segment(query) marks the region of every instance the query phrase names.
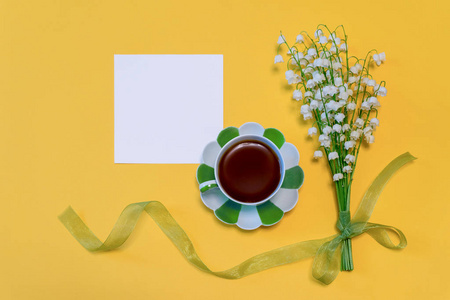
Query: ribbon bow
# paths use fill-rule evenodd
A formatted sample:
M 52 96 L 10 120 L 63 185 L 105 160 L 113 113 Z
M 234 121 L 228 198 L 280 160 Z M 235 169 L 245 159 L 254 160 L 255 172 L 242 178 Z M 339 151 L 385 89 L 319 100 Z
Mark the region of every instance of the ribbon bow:
M 368 234 L 384 247 L 391 249 L 401 249 L 407 246 L 406 236 L 397 228 L 390 226 L 368 222 L 378 198 L 384 187 L 395 172 L 405 164 L 415 159 L 410 153 L 404 153 L 392 161 L 376 178 L 366 192 L 354 216 L 351 219 L 349 211 L 340 212 L 337 226 L 341 233 L 326 238 L 295 243 L 257 255 L 227 270 L 215 272 L 210 270 L 199 257 L 191 241 L 185 232 L 170 214 L 163 204 L 157 201 L 153 201 L 129 204 L 123 211 L 105 242 L 101 242 L 85 224 L 70 206 L 58 217 L 68 230 L 83 247 L 89 251 L 93 252 L 114 250 L 121 246 L 129 237 L 143 211 L 150 215 L 161 229 L 185 257 L 188 261 L 201 270 L 219 277 L 229 279 L 238 279 L 274 267 L 294 262 L 311 257 L 315 257 L 312 271 L 314 278 L 325 284 L 331 283 L 337 276 L 340 270 L 342 244 L 349 239 L 364 233 Z M 399 243 L 394 245 L 387 232 L 394 233 L 399 239 Z

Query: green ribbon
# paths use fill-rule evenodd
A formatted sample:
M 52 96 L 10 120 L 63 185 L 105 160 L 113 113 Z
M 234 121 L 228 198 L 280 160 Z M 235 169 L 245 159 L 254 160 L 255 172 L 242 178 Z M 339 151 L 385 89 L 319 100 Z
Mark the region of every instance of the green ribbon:
M 312 272 L 315 278 L 325 284 L 331 283 L 339 274 L 341 261 L 340 257 L 342 245 L 345 240 L 366 233 L 383 246 L 390 249 L 401 249 L 407 246 L 406 236 L 397 228 L 390 226 L 368 222 L 378 198 L 387 182 L 400 167 L 416 158 L 408 153 L 404 153 L 392 161 L 376 178 L 366 192 L 352 220 L 348 211 L 340 213 L 337 226 L 341 233 L 326 238 L 295 243 L 257 255 L 227 270 L 215 272 L 209 269 L 199 257 L 191 241 L 185 232 L 170 214 L 163 204 L 157 201 L 153 201 L 129 204 L 123 211 L 105 242 L 101 242 L 85 224 L 70 206 L 59 217 L 59 219 L 80 244 L 89 251 L 93 252 L 114 250 L 120 247 L 128 238 L 134 229 L 140 216 L 144 211 L 152 217 L 155 222 L 185 257 L 188 261 L 201 270 L 219 277 L 229 279 L 238 279 L 270 268 L 295 262 L 310 257 L 314 257 Z M 398 244 L 393 243 L 387 232 L 394 233 L 400 239 Z

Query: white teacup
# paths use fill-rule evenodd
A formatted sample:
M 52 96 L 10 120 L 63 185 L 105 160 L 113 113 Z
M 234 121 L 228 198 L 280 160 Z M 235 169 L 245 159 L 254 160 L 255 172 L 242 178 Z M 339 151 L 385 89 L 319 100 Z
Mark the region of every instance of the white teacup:
M 285 173 L 285 164 L 282 156 L 278 147 L 270 140 L 262 136 L 256 135 L 242 135 L 232 139 L 226 144 L 222 148 L 219 153 L 215 161 L 214 170 L 214 174 L 216 179 L 208 181 L 207 185 L 213 187 L 217 186 L 227 198 L 237 203 L 247 205 L 258 205 L 263 203 L 267 201 L 273 197 L 277 193 L 281 187 L 284 179 Z M 222 185 L 221 180 L 219 174 L 219 169 L 221 160 L 224 155 L 229 149 L 238 144 L 245 142 L 251 142 L 253 141 L 258 142 L 270 148 L 275 155 L 278 161 L 280 167 L 279 172 L 280 177 L 277 185 L 270 195 L 256 202 L 243 202 L 229 195 Z

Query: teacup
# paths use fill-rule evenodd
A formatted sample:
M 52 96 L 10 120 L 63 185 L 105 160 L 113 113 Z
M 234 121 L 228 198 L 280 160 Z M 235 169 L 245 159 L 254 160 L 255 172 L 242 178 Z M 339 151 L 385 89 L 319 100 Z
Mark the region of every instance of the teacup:
M 270 140 L 264 136 L 247 134 L 235 137 L 223 146 L 216 158 L 214 168 L 215 180 L 207 181 L 210 188 L 217 186 L 227 198 L 237 203 L 247 205 L 259 205 L 271 199 L 280 189 L 284 179 L 285 173 L 285 163 L 278 147 Z

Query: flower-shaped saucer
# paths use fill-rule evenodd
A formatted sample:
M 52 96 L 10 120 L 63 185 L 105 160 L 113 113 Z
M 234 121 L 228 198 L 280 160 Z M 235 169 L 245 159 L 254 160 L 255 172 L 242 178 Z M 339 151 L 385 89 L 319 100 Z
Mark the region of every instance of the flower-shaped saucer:
M 240 128 L 232 127 L 228 127 L 222 130 L 219 134 L 216 141 L 211 142 L 205 147 L 202 157 L 202 162 L 197 170 L 197 179 L 201 194 L 201 198 L 204 204 L 213 211 L 218 219 L 227 224 L 235 224 L 239 227 L 245 230 L 252 230 L 262 226 L 270 226 L 276 224 L 281 220 L 285 213 L 294 208 L 298 200 L 298 190 L 304 182 L 304 174 L 302 169 L 298 166 L 299 160 L 299 153 L 294 145 L 286 142 L 283 134 L 278 130 L 274 128 L 269 128 L 265 129 L 258 123 L 250 122 L 243 124 Z M 216 161 L 220 151 L 229 142 L 238 137 L 245 135 L 260 136 L 269 140 L 278 148 L 284 163 L 285 174 L 280 188 L 269 200 L 259 204 L 250 204 L 240 203 L 230 199 L 224 194 L 215 181 L 215 169 Z

